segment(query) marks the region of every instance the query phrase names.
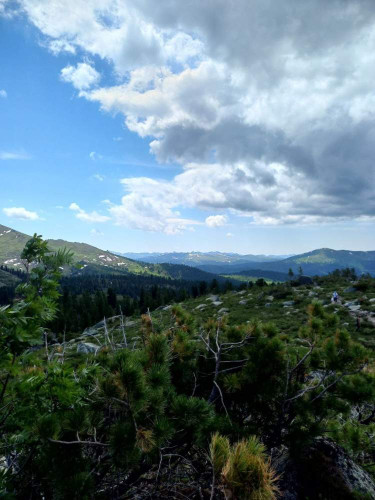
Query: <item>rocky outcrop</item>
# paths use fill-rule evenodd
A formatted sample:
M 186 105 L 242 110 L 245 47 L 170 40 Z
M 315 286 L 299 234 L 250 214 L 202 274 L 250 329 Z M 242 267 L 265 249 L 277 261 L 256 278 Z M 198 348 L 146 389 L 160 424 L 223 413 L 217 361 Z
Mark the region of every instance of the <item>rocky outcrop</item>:
M 272 465 L 280 475 L 279 487 L 282 493 L 282 498 L 288 500 L 300 500 L 308 498 L 312 500 L 318 499 L 335 500 L 375 499 L 375 484 L 370 475 L 354 462 L 343 449 L 330 439 L 322 438 L 316 438 L 311 445 L 300 453 L 298 458 L 292 458 L 286 448 L 278 450 L 273 453 Z
M 92 343 L 82 342 L 77 345 L 77 353 L 85 354 L 89 354 L 92 353 L 96 354 L 97 352 L 100 348 L 101 347 L 97 345 Z

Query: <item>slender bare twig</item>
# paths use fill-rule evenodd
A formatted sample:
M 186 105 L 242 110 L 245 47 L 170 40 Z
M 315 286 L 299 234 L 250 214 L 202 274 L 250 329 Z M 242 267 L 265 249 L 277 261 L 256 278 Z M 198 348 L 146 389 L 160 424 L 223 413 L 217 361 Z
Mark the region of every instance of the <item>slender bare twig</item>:
M 225 411 L 228 419 L 231 424 L 232 424 L 231 419 L 230 420 L 229 414 L 225 405 L 223 395 L 221 390 L 219 386 L 215 380 L 214 383 L 218 390 L 220 394 L 222 404 Z
M 120 324 L 123 336 L 124 344 L 124 345 L 126 348 L 128 347 L 126 335 L 124 320 L 122 309 L 120 306 L 120 314 L 121 312 L 120 319 Z
M 82 440 L 76 441 L 70 441 L 56 440 L 49 438 L 48 440 L 52 443 L 54 443 L 68 445 L 80 444 L 81 445 L 95 445 L 104 447 L 108 447 L 110 446 L 109 444 L 93 441 L 80 441 Z

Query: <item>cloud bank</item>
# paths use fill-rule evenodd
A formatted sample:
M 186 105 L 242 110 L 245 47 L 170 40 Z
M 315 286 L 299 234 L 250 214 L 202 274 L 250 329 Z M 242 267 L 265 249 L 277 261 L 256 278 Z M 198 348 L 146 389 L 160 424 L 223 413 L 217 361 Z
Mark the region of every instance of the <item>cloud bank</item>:
M 4 151 L 0 151 L 0 160 L 28 160 L 31 158 L 29 154 L 17 152 Z
M 74 202 L 70 204 L 69 209 L 75 212 L 76 212 L 76 218 L 77 218 L 85 222 L 92 223 L 101 223 L 106 222 L 110 220 L 110 217 L 102 215 L 95 211 L 93 211 L 89 213 L 82 209 L 78 204 Z
M 66 82 L 70 82 L 76 89 L 80 90 L 87 89 L 92 86 L 99 82 L 100 78 L 100 74 L 96 71 L 94 67 L 84 61 L 83 63 L 78 63 L 76 67 L 71 65 L 64 67 L 61 71 L 61 79 Z
M 175 233 L 192 226 L 194 222 L 181 216 L 180 210 L 191 208 L 245 216 L 254 224 L 306 224 L 347 220 L 373 220 L 375 213 L 375 92 L 373 83 L 375 75 L 375 12 L 373 0 L 285 0 L 279 3 L 272 0 L 248 0 L 204 2 L 193 0 L 186 2 L 135 0 L 126 3 L 119 0 L 66 0 L 62 1 L 22 0 L 17 5 L 45 37 L 46 44 L 56 52 L 58 47 L 81 51 L 87 57 L 99 57 L 111 63 L 118 84 L 99 87 L 99 74 L 92 64 L 82 63 L 62 69 L 62 78 L 72 83 L 84 98 L 98 103 L 103 110 L 113 113 L 121 113 L 128 128 L 149 142 L 151 152 L 159 162 L 180 164 L 181 172 L 169 181 L 146 178 L 122 179 L 125 193 L 120 204 L 111 207 L 110 211 L 117 223 L 137 228 Z
M 30 211 L 22 207 L 11 207 L 9 208 L 4 208 L 3 211 L 4 212 L 6 216 L 22 220 L 37 220 L 40 218 L 36 212 Z

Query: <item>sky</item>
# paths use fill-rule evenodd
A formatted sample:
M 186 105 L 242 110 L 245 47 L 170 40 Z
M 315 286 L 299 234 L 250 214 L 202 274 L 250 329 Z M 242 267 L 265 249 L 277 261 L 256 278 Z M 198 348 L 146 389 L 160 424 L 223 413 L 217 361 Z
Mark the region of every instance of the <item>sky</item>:
M 356 250 L 375 250 L 375 11 L 373 0 L 216 0 L 179 2 L 167 0 L 0 0 L 0 223 L 26 233 L 89 243 L 103 249 L 122 252 L 218 251 L 271 254 L 303 253 L 321 247 Z

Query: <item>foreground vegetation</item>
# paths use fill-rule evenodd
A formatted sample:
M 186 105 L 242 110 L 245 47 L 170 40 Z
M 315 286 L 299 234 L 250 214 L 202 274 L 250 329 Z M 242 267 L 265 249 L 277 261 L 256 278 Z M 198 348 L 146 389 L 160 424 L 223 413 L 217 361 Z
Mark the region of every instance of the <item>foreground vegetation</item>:
M 71 263 L 72 255 L 63 249 L 53 255 L 41 238 L 35 235 L 27 244 L 21 256 L 28 270 L 28 279 L 19 286 L 14 304 L 0 308 L 0 415 L 1 455 L 0 469 L 1 495 L 5 498 L 205 498 L 272 499 L 284 495 L 286 474 L 281 477 L 277 459 L 286 452 L 295 463 L 304 464 L 310 454 L 308 488 L 312 498 L 371 498 L 360 480 L 351 489 L 336 477 L 324 479 L 322 455 L 312 454 L 322 439 L 329 437 L 344 447 L 348 456 L 370 474 L 374 472 L 375 392 L 372 324 L 365 317 L 360 325 L 345 303 L 330 304 L 329 297 L 335 287 L 360 303 L 356 313 L 364 307 L 371 313 L 375 295 L 375 280 L 366 277 L 353 285 L 354 275 L 342 273 L 323 278 L 313 286 L 292 287 L 290 283 L 269 286 L 263 281 L 239 292 L 228 291 L 225 295 L 192 298 L 181 305 L 169 306 L 127 321 L 122 315 L 104 322 L 83 336 L 52 344 L 46 329 L 58 312 L 60 268 Z M 372 478 L 363 471 L 368 485 Z

